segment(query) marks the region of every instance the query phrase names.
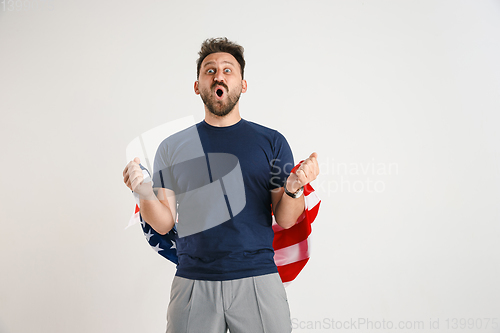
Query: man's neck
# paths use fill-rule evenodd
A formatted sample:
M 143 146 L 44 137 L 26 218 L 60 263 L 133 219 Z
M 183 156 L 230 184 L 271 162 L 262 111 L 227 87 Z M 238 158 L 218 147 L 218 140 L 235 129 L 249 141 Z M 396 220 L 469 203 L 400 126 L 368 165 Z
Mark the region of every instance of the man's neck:
M 225 116 L 217 116 L 212 113 L 205 108 L 205 122 L 210 125 L 216 127 L 225 127 L 233 125 L 237 123 L 241 120 L 241 115 L 240 117 L 239 111 L 237 107 L 235 107 L 230 113 Z

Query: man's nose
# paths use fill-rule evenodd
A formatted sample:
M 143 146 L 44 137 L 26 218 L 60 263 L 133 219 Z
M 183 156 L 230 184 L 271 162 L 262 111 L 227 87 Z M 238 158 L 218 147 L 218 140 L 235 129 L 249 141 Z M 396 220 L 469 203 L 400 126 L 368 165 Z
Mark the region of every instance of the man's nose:
M 215 75 L 214 76 L 214 81 L 217 82 L 224 82 L 224 76 L 222 72 L 223 71 L 217 71 Z

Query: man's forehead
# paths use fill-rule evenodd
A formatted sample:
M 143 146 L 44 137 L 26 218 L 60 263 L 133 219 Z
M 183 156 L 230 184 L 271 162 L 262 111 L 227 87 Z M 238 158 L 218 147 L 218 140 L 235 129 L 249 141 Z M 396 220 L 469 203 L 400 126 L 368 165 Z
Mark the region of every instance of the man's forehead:
M 228 53 L 224 52 L 216 52 L 218 53 L 213 53 L 209 55 L 203 60 L 202 65 L 203 66 L 212 65 L 218 63 L 228 63 L 233 65 L 234 67 L 238 63 L 234 56 Z

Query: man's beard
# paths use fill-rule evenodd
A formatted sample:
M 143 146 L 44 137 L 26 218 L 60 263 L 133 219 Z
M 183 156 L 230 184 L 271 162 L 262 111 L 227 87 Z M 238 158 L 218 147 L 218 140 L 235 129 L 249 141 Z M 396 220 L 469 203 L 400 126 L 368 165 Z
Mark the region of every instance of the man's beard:
M 242 86 L 236 87 L 234 93 L 230 93 L 228 87 L 223 83 L 214 83 L 210 89 L 211 90 L 200 90 L 200 95 L 205 105 L 209 111 L 216 116 L 223 117 L 230 113 L 238 102 L 242 91 Z M 214 89 L 213 88 L 217 85 L 222 85 L 226 90 L 227 98 L 223 100 L 216 100 L 215 95 Z

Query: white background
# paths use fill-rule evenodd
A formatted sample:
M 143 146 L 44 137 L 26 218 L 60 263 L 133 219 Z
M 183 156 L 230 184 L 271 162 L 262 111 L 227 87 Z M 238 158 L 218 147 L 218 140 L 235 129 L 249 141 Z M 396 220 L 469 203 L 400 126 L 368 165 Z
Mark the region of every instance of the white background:
M 404 329 L 408 332 L 460 332 L 451 328 L 454 319 L 500 318 L 500 222 L 500 113 L 500 1 L 481 1 L 94 1 L 28 0 L 32 4 L 46 5 L 37 11 L 28 6 L 10 12 L 8 0 L 0 5 L 1 216 L 0 235 L 0 333 L 52 332 L 164 332 L 173 266 L 149 248 L 138 224 L 124 231 L 135 202 L 122 181 L 126 146 L 133 138 L 158 125 L 192 114 L 198 122 L 204 115 L 201 99 L 193 93 L 198 47 L 206 37 L 225 36 L 243 45 L 246 51 L 248 91 L 240 100 L 242 117 L 281 131 L 289 141 L 297 161 L 317 150 L 322 169 L 320 177 L 313 183 L 322 199 L 320 214 L 313 227 L 313 256 L 304 270 L 287 290 L 295 332 L 329 331 L 328 320 L 357 320 L 404 322 L 424 321 L 425 329 Z M 439 321 L 439 329 L 430 330 L 430 319 Z M 356 328 L 345 332 L 387 330 Z M 474 327 L 463 332 L 492 332 Z

